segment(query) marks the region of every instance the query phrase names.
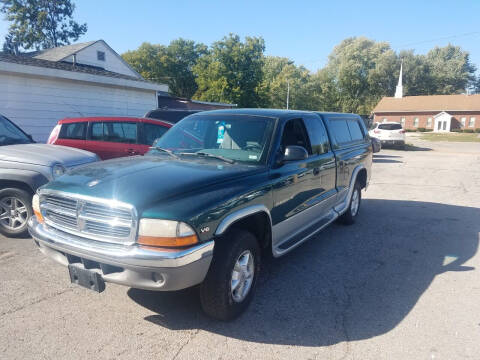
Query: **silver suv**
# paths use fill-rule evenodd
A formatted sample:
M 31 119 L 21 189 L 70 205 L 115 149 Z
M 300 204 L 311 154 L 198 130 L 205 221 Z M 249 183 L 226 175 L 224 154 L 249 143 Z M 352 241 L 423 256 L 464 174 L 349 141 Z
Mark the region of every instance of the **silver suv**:
M 24 234 L 27 229 L 27 221 L 32 216 L 31 198 L 38 187 L 61 175 L 69 168 L 93 162 L 98 160 L 97 155 L 87 151 L 62 146 L 42 144 L 36 144 L 31 137 L 4 116 L 0 115 L 0 233 L 9 236 L 16 236 Z

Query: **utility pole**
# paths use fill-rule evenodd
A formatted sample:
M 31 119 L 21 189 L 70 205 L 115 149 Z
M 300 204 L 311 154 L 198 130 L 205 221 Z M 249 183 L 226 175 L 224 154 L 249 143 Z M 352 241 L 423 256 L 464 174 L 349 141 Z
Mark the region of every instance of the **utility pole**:
M 287 92 L 286 107 L 287 111 L 289 108 L 289 95 L 290 89 L 289 84 L 289 80 L 287 80 Z

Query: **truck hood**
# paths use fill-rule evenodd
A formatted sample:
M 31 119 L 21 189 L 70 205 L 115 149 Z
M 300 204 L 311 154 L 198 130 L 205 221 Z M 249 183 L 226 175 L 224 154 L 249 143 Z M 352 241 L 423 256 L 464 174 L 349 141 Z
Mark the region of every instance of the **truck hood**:
M 74 148 L 56 145 L 42 144 L 19 144 L 17 145 L 8 145 L 0 147 L 0 160 L 14 162 L 46 166 L 52 166 L 59 163 L 68 168 L 98 160 L 96 155 L 87 151 Z
M 161 156 L 137 156 L 99 162 L 75 169 L 49 183 L 45 188 L 54 190 L 107 199 L 113 199 L 134 205 L 140 211 L 164 199 L 181 196 L 204 187 L 214 187 L 233 179 L 240 179 L 245 176 L 266 171 L 264 166 L 225 163 L 217 160 L 187 157 L 178 160 Z

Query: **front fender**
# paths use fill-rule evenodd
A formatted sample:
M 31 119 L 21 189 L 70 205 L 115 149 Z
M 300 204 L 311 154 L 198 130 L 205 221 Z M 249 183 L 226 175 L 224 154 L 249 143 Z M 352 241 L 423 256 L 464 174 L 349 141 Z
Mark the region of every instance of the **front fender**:
M 248 216 L 258 213 L 262 212 L 267 214 L 269 219 L 270 225 L 270 229 L 272 225 L 271 215 L 269 211 L 266 206 L 259 204 L 255 205 L 252 205 L 235 211 L 226 216 L 219 224 L 215 232 L 216 236 L 224 234 L 231 225 L 240 220 Z
M 20 182 L 28 186 L 32 191 L 36 191 L 39 187 L 47 183 L 49 180 L 46 176 L 38 172 L 30 170 L 14 169 L 0 169 L 0 179 L 4 181 Z

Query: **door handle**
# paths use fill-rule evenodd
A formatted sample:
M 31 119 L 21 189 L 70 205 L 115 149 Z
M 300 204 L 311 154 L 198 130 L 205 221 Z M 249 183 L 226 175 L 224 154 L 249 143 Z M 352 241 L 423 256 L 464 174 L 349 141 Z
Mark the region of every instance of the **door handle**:
M 313 171 L 313 175 L 318 175 L 320 172 L 320 168 L 316 167 L 318 168 L 314 168 Z
M 130 155 L 135 155 L 137 154 L 136 150 L 132 149 L 127 149 L 127 153 Z

